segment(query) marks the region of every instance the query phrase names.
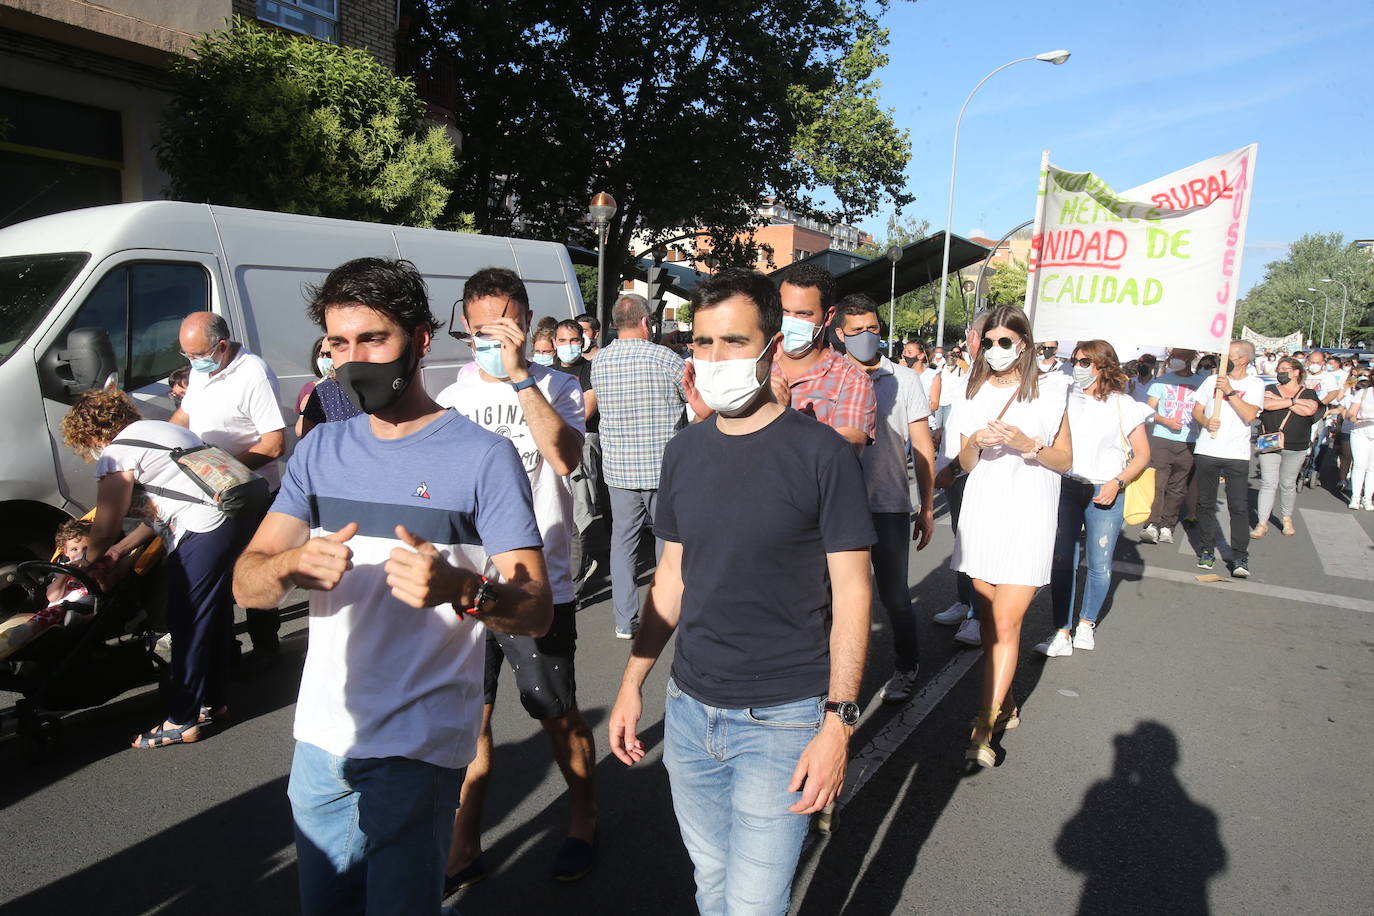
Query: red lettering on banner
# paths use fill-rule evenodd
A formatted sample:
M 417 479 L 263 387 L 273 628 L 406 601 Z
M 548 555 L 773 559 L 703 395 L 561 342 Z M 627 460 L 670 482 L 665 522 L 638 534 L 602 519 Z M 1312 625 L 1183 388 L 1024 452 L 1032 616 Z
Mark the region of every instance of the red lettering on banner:
M 1046 233 L 1039 248 L 1038 267 L 1059 266 L 1092 267 L 1116 270 L 1121 268 L 1120 262 L 1128 250 L 1128 237 L 1120 230 L 1099 230 L 1087 233 L 1077 229 L 1053 231 Z M 1036 250 L 1035 239 L 1032 239 L 1032 252 Z
M 1220 312 L 1215 315 L 1211 327 L 1212 336 L 1219 339 L 1223 338 L 1227 330 L 1227 317 L 1224 312 Z
M 1240 226 L 1239 220 L 1244 208 L 1245 191 L 1248 187 L 1247 177 L 1249 161 L 1248 156 L 1243 156 L 1240 162 L 1239 174 L 1236 178 L 1234 187 L 1218 197 L 1229 197 L 1232 201 L 1231 211 L 1233 222 L 1229 225 L 1226 236 L 1226 248 L 1223 254 L 1222 267 L 1223 282 L 1216 295 L 1216 302 L 1224 307 L 1231 303 L 1232 291 L 1229 279 L 1235 271 L 1235 263 L 1238 253 Z M 1210 327 L 1212 337 L 1220 341 L 1225 340 L 1229 333 L 1229 318 L 1224 310 L 1215 314 Z M 1223 186 L 1227 185 L 1225 169 L 1221 171 Z
M 1189 180 L 1180 185 L 1152 195 L 1151 200 L 1161 209 L 1185 209 L 1207 205 L 1219 199 L 1233 199 L 1233 191 L 1224 168 L 1220 173 Z

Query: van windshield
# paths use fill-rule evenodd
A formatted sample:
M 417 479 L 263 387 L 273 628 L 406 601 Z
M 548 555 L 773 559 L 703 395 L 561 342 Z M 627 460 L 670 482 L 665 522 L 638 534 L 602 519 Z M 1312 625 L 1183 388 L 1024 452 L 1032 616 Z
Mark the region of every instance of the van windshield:
M 4 362 L 22 343 L 70 284 L 89 258 L 89 253 L 75 252 L 7 257 L 0 258 L 0 362 Z

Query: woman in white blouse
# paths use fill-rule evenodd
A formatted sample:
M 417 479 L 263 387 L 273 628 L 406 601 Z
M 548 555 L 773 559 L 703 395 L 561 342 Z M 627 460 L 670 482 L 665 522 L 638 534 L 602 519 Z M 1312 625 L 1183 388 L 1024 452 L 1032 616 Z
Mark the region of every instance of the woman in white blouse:
M 969 471 L 951 566 L 971 577 L 978 605 L 985 654 L 981 709 L 976 717 L 966 759 L 983 767 L 995 766 L 996 756 L 990 744 L 993 733 L 1019 723 L 1011 688 L 1020 648 L 1021 623 L 1037 589 L 1049 582 L 1061 472 L 1071 466 L 1073 451 L 1065 411 L 1065 385 L 1039 373 L 1029 324 L 1022 309 L 1002 305 L 990 313 L 975 362 L 968 377 L 965 398 L 952 407 L 948 435 L 961 435 L 960 466 Z
M 1095 647 L 1095 626 L 1111 583 L 1113 552 L 1123 523 L 1124 489 L 1148 467 L 1150 458 L 1149 438 L 1145 423 L 1154 410 L 1124 393 L 1128 381 L 1112 346 L 1102 339 L 1079 342 L 1072 360 L 1073 388 L 1069 395 L 1067 416 L 1075 448 L 1073 465 L 1064 476 L 1059 493 L 1058 524 L 1051 583 L 1052 597 L 1058 628 L 1054 635 L 1034 648 L 1048 657 L 1071 656 L 1075 648 L 1090 650 Z M 1075 606 L 1078 602 L 1077 568 L 1086 553 L 1087 569 L 1076 630 L 1074 626 Z

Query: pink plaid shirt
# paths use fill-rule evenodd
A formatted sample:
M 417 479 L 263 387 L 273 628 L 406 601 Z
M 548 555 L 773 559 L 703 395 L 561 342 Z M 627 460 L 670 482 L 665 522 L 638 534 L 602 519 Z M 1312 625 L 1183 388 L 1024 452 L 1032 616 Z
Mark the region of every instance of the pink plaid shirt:
M 867 374 L 834 349 L 826 347 L 820 360 L 808 371 L 790 382 L 791 407 L 833 428 L 850 428 L 863 431 L 871 443 L 876 435 L 877 402 L 872 383 Z M 781 374 L 776 361 L 771 371 Z

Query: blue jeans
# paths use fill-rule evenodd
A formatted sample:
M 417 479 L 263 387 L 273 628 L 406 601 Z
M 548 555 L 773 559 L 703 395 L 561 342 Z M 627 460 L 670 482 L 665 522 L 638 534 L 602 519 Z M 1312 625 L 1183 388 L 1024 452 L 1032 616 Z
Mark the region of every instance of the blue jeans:
M 697 906 L 701 916 L 781 916 L 788 911 L 792 880 L 811 818 L 787 811 L 802 795 L 788 790 L 793 771 L 804 749 L 817 733 L 824 715 L 824 697 L 813 697 L 767 708 L 723 709 L 706 706 L 681 691 L 674 680 L 669 679 L 665 715 L 664 763 L 670 778 L 674 809 L 683 840 L 694 865 Z
M 912 525 L 908 512 L 896 513 L 872 513 L 872 519 L 878 540 L 873 546 L 871 559 L 879 598 L 888 615 L 893 635 L 896 670 L 914 671 L 919 663 L 917 624 L 908 584 L 909 559 Z
M 1075 603 L 1078 597 L 1077 572 L 1086 541 L 1087 574 L 1082 594 L 1081 619 L 1095 624 L 1108 592 L 1111 580 L 1114 549 L 1122 527 L 1125 495 L 1119 495 L 1110 506 L 1100 506 L 1092 501 L 1100 490 L 1099 486 L 1066 477 L 1062 480 L 1058 513 L 1058 528 L 1053 556 L 1051 586 L 1057 626 L 1061 629 L 1072 629 Z
M 306 916 L 440 914 L 445 866 L 464 772 L 408 758 L 349 758 L 335 756 L 314 745 L 297 741 L 288 788 L 294 818 L 302 914 Z

